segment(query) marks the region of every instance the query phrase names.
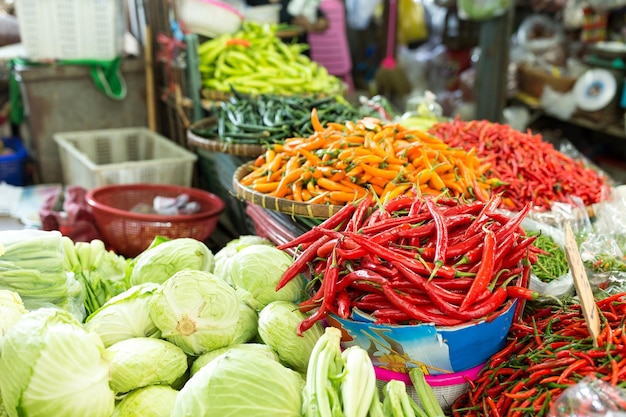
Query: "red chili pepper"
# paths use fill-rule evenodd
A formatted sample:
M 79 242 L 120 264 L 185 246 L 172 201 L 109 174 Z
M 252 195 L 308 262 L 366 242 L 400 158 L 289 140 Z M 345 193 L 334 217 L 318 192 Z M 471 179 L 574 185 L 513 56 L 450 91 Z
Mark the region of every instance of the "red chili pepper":
M 517 286 L 513 286 L 509 285 L 507 288 L 507 296 L 510 298 L 516 298 L 531 301 L 537 299 L 539 295 L 538 291 L 534 291 L 524 287 Z
M 436 249 L 434 259 L 436 265 L 441 265 L 445 263 L 448 243 L 448 226 L 444 217 L 436 203 L 431 199 L 426 199 L 426 205 L 432 216 L 436 229 Z
M 346 204 L 338 211 L 319 225 L 319 228 L 324 229 L 334 229 L 349 219 L 355 211 L 356 207 L 354 204 Z M 304 243 L 317 241 L 323 236 L 318 229 L 312 228 L 294 239 L 281 245 L 277 245 L 277 248 L 283 250 L 295 247 Z
M 371 206 L 373 201 L 372 197 L 370 195 L 366 195 L 358 203 L 352 216 L 346 225 L 345 230 L 348 231 L 355 232 L 361 228 L 368 210 Z
M 325 318 L 328 312 L 332 311 L 335 301 L 337 282 L 339 275 L 339 269 L 336 260 L 335 254 L 333 252 L 333 256 L 327 260 L 327 265 L 322 282 L 323 292 L 323 299 L 321 305 L 313 314 L 302 321 L 297 328 L 297 334 L 300 336 L 317 322 Z
M 468 292 L 465 299 L 461 304 L 459 310 L 462 312 L 466 310 L 473 305 L 479 295 L 490 283 L 493 277 L 495 257 L 494 250 L 496 245 L 495 232 L 487 231 L 485 235 L 484 248 L 479 268 L 473 283 Z
M 392 304 L 415 320 L 425 323 L 431 323 L 442 326 L 451 326 L 460 324 L 460 320 L 451 318 L 443 314 L 439 314 L 439 315 L 427 312 L 423 309 L 418 308 L 407 299 L 396 293 L 389 283 L 386 283 L 381 286 L 385 295 Z
M 318 248 L 316 253 L 318 257 L 323 258 L 327 258 L 329 254 L 333 251 L 333 249 L 337 246 L 338 238 L 332 238 Z
M 364 268 L 360 268 L 350 272 L 342 277 L 337 284 L 337 291 L 342 291 L 348 288 L 352 284 L 356 281 L 364 281 L 376 284 L 381 285 L 388 280 L 376 272 L 369 269 Z
M 501 193 L 492 194 L 492 195 L 487 203 L 483 207 L 478 215 L 475 219 L 473 223 L 465 230 L 463 236 L 467 238 L 479 233 L 484 225 L 486 224 L 489 219 L 486 213 L 490 213 L 497 209 L 501 202 Z
M 320 235 L 316 241 L 296 257 L 295 261 L 288 267 L 279 281 L 276 287 L 276 291 L 278 291 L 282 288 L 296 276 L 306 269 L 308 262 L 312 261 L 317 255 L 317 250 L 331 239 L 328 235 Z
M 568 379 L 570 375 L 578 369 L 581 368 L 587 364 L 587 363 L 586 359 L 578 359 L 567 367 L 566 369 L 562 371 L 558 378 L 556 382 L 559 384 L 563 383 L 564 381 Z
M 350 318 L 351 313 L 350 298 L 348 292 L 344 290 L 345 291 L 337 291 L 337 303 L 338 309 L 337 309 L 339 317 L 346 319 Z
M 474 248 L 476 248 L 483 239 L 483 236 L 480 234 L 475 234 L 465 240 L 464 240 L 453 245 L 448 246 L 447 255 L 446 253 L 447 259 L 453 259 L 456 257 L 461 256 L 466 254 Z M 435 248 L 431 247 L 423 247 L 418 249 L 418 251 L 423 258 L 430 261 L 434 260 L 435 254 Z
M 433 270 L 429 268 L 425 262 L 424 263 L 412 258 L 402 255 L 402 251 L 398 250 L 392 250 L 365 237 L 354 233 L 348 233 L 348 237 L 364 248 L 369 252 L 395 265 L 397 262 L 418 273 L 428 274 L 432 274 Z M 455 277 L 455 271 L 451 268 L 445 268 L 441 267 L 437 272 L 439 276 L 450 278 Z

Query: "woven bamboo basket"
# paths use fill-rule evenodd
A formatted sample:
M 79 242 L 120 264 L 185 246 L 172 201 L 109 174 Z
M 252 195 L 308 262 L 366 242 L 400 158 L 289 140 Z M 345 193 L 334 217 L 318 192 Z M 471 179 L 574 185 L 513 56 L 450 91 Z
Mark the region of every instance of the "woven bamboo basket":
M 200 120 L 191 125 L 187 131 L 187 135 L 188 145 L 193 148 L 198 148 L 213 152 L 216 152 L 245 157 L 255 158 L 265 152 L 266 148 L 264 145 L 250 144 L 230 143 L 222 141 L 218 138 L 210 138 L 201 136 L 193 132 L 201 129 L 205 129 L 213 125 L 217 122 L 215 117 L 209 117 Z
M 244 176 L 253 170 L 253 163 L 248 163 L 239 167 L 235 172 L 233 176 L 233 187 L 238 198 L 267 209 L 294 216 L 298 216 L 322 219 L 326 219 L 330 217 L 340 210 L 343 206 L 324 204 L 312 204 L 304 202 L 298 202 L 287 199 L 274 197 L 266 194 L 255 191 L 244 185 L 240 181 Z

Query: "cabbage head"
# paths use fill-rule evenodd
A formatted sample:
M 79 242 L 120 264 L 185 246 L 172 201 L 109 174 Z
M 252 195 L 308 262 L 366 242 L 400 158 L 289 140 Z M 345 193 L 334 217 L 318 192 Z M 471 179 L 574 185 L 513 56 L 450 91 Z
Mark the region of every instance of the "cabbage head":
M 192 238 L 177 238 L 159 244 L 149 248 L 138 255 L 134 260 L 130 280 L 131 286 L 146 282 L 151 282 L 162 283 L 179 271 L 186 269 L 205 271 L 211 272 L 213 268 L 214 256 L 208 247 L 202 242 Z
M 0 290 L 0 340 L 4 335 L 19 319 L 23 315 L 27 313 L 21 298 L 18 293 L 10 290 Z
M 161 286 L 155 293 L 151 301 L 150 316 L 164 338 L 178 346 L 189 355 L 199 355 L 207 351 L 230 345 L 237 334 L 240 311 L 240 301 L 234 289 L 221 279 L 209 272 L 194 270 L 184 270 L 176 273 Z
M 283 274 L 294 260 L 285 252 L 273 246 L 261 245 L 252 245 L 241 249 L 233 258 L 230 276 L 231 281 L 235 288 L 249 293 L 254 303 L 253 307 L 259 311 L 268 304 L 273 301 L 281 300 L 295 302 L 299 301 L 302 297 L 304 289 L 304 279 L 300 274 L 277 292 L 276 287 Z
M 78 416 L 101 417 L 108 417 L 113 413 L 115 401 L 114 393 L 109 386 L 109 362 L 106 357 L 105 349 L 98 335 L 85 331 L 79 322 L 68 312 L 55 308 L 42 308 L 24 314 L 6 334 L 0 347 L 0 390 L 6 411 L 10 417 L 26 416 L 33 417 L 74 417 Z
M 187 357 L 183 350 L 173 344 L 161 339 L 147 338 L 131 338 L 119 342 L 107 348 L 111 363 L 111 375 L 110 386 L 117 393 L 125 393 L 152 384 L 163 384 L 170 385 L 183 375 L 188 368 Z
M 283 301 L 276 301 L 267 305 L 259 314 L 258 329 L 259 335 L 264 343 L 272 347 L 277 353 L 282 363 L 299 372 L 306 373 L 311 353 L 315 344 L 324 332 L 321 324 L 317 322 L 300 336 L 296 333 L 299 325 L 307 316 L 299 310 L 298 306 L 294 303 Z
M 239 308 L 239 318 L 236 326 L 237 328 L 231 344 L 239 344 L 248 342 L 257 336 L 258 316 L 257 311 L 247 303 L 241 300 L 240 299 Z
M 253 353 L 249 351 L 234 350 L 221 355 L 211 361 L 190 378 L 178 394 L 171 417 L 212 417 L 216 416 L 227 417 L 301 417 L 302 399 L 301 395 L 304 384 L 304 380 L 301 375 L 262 353 Z
M 242 249 L 248 246 L 255 245 L 266 245 L 273 246 L 273 243 L 269 239 L 255 235 L 242 235 L 237 238 L 230 241 L 215 254 L 214 259 L 215 263 L 213 273 L 218 276 L 226 280 L 230 283 L 230 272 L 234 256 Z
M 127 395 L 116 405 L 115 410 L 111 417 L 170 417 L 178 392 L 178 391 L 167 385 L 150 385 L 131 392 Z
M 84 325 L 85 330 L 99 334 L 106 348 L 122 340 L 137 337 L 160 337 L 160 332 L 150 317 L 150 301 L 155 291 L 160 288 L 160 284 L 149 282 L 132 287 L 111 299 L 87 318 Z
M 260 343 L 244 343 L 240 344 L 233 344 L 222 348 L 207 352 L 197 357 L 193 362 L 190 369 L 190 375 L 192 376 L 211 361 L 224 353 L 239 350 L 247 352 L 264 354 L 274 360 L 279 361 L 279 358 L 275 351 L 268 345 Z

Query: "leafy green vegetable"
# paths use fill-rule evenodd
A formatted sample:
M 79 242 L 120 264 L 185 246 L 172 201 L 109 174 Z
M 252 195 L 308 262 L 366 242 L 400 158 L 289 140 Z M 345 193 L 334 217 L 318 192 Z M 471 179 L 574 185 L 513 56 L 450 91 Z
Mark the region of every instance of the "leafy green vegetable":
M 178 394 L 171 417 L 210 417 L 217 416 L 240 417 L 300 417 L 302 404 L 301 395 L 303 380 L 300 374 L 286 367 L 263 353 L 254 353 L 250 351 L 235 350 L 223 354 L 212 360 L 191 377 Z
M 111 298 L 126 290 L 129 286 L 127 278 L 127 263 L 126 259 L 112 251 L 107 250 L 103 242 L 97 238 L 89 242 L 72 242 L 66 235 L 62 239 L 64 251 L 66 269 L 73 272 L 83 288 L 85 296 L 84 304 L 87 316 L 91 314 Z
M 207 352 L 201 355 L 192 363 L 190 371 L 191 377 L 211 361 L 224 353 L 231 352 L 237 350 L 248 352 L 264 354 L 274 360 L 279 361 L 278 355 L 276 353 L 270 346 L 260 343 L 244 343 L 240 344 L 234 344 L 221 348 Z
M 376 386 L 376 375 L 370 358 L 368 352 L 358 346 L 354 345 L 349 347 L 342 352 L 342 358 L 345 364 L 345 373 L 340 386 L 344 417 L 366 417 L 371 406 L 374 400 L 378 401 L 378 396 Z
M 273 246 L 273 243 L 268 239 L 255 235 L 243 235 L 238 238 L 231 240 L 221 249 L 215 253 L 214 259 L 215 263 L 213 273 L 230 283 L 230 272 L 234 256 L 242 249 L 248 246 L 257 245 L 266 245 Z
M 144 251 L 135 258 L 130 276 L 130 284 L 135 285 L 146 282 L 162 283 L 179 271 L 186 269 L 205 271 L 212 272 L 214 260 L 214 256 L 207 246 L 203 242 L 190 238 L 179 238 L 163 242 Z
M 163 284 L 155 293 L 150 303 L 150 317 L 162 333 L 162 337 L 182 348 L 187 354 L 196 355 L 231 344 L 237 334 L 240 311 L 240 301 L 234 289 L 223 280 L 208 272 L 196 270 L 184 270 L 176 273 Z
M 118 342 L 106 349 L 110 355 L 111 365 L 111 375 L 110 386 L 116 393 L 125 393 L 152 384 L 171 384 L 184 374 L 188 367 L 186 354 L 177 346 L 162 339 L 146 338 L 132 338 Z
M 406 391 L 406 384 L 400 380 L 391 380 L 385 384 L 384 391 L 383 409 L 386 416 L 393 417 L 416 417 L 414 406 L 410 403 L 413 401 Z
M 99 334 L 106 348 L 122 340 L 136 337 L 160 337 L 161 333 L 150 317 L 150 302 L 155 292 L 162 285 L 148 282 L 132 287 L 120 294 L 112 298 L 85 320 L 85 330 Z
M 19 293 L 26 308 L 32 310 L 41 307 L 48 307 L 52 304 L 60 307 L 71 313 L 80 321 L 84 320 L 83 294 L 80 285 L 72 275 L 67 273 L 65 268 L 62 235 L 56 231 L 24 230 L 0 231 L 0 289 L 12 290 Z
M 27 313 L 21 298 L 17 292 L 6 290 L 0 290 L 0 341 L 4 335 L 19 319 L 23 315 Z
M 342 355 L 340 342 L 341 338 L 341 331 L 334 327 L 327 327 L 314 346 L 308 366 L 305 386 L 303 390 L 303 411 L 304 417 L 328 416 L 340 415 L 342 411 L 340 382 L 344 371 L 344 362 Z
M 277 292 L 276 286 L 284 273 L 293 261 L 289 255 L 273 246 L 263 245 L 252 245 L 241 249 L 234 257 L 232 263 L 230 277 L 232 284 L 240 291 L 249 293 L 252 306 L 259 311 L 268 304 L 277 300 L 296 302 L 301 299 L 304 289 L 304 279 L 300 276 L 293 279 Z
M 297 331 L 298 326 L 307 316 L 300 311 L 297 304 L 287 301 L 274 301 L 263 308 L 259 314 L 258 327 L 259 335 L 264 343 L 272 347 L 277 353 L 282 363 L 299 372 L 305 373 L 315 344 L 324 332 L 320 323 L 316 323 L 313 327 L 303 333 L 303 336 L 298 336 Z
M 127 395 L 117 404 L 111 417 L 170 417 L 178 392 L 178 391 L 167 385 L 151 385 L 132 391 Z
M 109 385 L 109 363 L 106 358 L 105 349 L 99 337 L 84 330 L 79 322 L 68 312 L 55 308 L 41 308 L 23 315 L 14 326 L 6 334 L 0 347 L 0 390 L 7 413 L 12 417 L 22 416 L 37 417 L 74 417 L 78 416 L 109 417 L 114 409 L 114 394 Z
M 258 315 L 255 309 L 254 309 L 247 303 L 241 300 L 240 299 L 239 308 L 239 318 L 236 327 L 235 335 L 231 343 L 236 344 L 245 343 L 253 339 L 257 336 L 258 322 Z

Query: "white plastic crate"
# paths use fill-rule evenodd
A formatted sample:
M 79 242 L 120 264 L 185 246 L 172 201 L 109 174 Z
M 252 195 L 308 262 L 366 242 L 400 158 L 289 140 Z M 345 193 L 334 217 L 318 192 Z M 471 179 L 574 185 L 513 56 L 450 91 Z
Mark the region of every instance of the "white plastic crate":
M 28 58 L 33 60 L 54 59 L 91 59 L 108 60 L 120 56 L 123 52 L 125 28 L 125 15 L 124 0 L 16 0 L 15 8 L 20 30 L 21 40 Z
M 144 127 L 113 129 L 57 133 L 53 137 L 58 146 L 64 181 L 65 185 L 79 185 L 88 189 L 110 184 L 151 183 L 191 186 L 194 164 L 197 158 L 195 154 L 164 137 Z

